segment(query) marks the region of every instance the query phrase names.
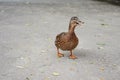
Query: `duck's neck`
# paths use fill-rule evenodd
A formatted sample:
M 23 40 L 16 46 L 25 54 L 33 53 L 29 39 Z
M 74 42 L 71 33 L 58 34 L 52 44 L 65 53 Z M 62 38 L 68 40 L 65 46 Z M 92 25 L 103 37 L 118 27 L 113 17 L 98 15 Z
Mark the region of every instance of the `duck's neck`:
M 75 27 L 76 26 L 70 25 L 69 26 L 69 30 L 67 31 L 71 34 L 74 34 L 75 32 L 74 33 Z

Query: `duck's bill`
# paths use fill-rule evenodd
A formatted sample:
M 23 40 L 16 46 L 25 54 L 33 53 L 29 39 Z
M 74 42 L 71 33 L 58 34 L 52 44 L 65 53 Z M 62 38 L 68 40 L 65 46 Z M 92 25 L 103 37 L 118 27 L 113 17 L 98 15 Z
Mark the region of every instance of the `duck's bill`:
M 84 22 L 80 21 L 78 21 L 79 26 L 80 24 L 84 24 Z
M 83 24 L 84 24 L 84 22 L 80 22 Z
M 84 24 L 84 22 L 80 21 L 79 21 L 80 25 L 81 23 Z

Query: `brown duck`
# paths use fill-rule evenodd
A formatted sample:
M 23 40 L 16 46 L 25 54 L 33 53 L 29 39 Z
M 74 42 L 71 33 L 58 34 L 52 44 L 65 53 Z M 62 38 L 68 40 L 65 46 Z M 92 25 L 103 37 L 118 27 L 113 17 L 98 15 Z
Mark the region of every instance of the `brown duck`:
M 76 59 L 77 57 L 74 55 L 73 55 L 72 51 L 75 47 L 76 49 L 76 45 L 77 46 L 79 41 L 74 31 L 75 27 L 84 23 L 84 22 L 81 21 L 77 18 L 79 17 L 72 17 L 70 21 L 69 26 L 68 32 L 63 32 L 57 35 L 56 37 L 55 44 L 57 48 L 57 53 L 58 57 L 62 57 L 65 55 L 61 53 L 60 54 L 59 49 L 66 51 L 70 51 L 70 57 L 68 58 L 72 59 Z

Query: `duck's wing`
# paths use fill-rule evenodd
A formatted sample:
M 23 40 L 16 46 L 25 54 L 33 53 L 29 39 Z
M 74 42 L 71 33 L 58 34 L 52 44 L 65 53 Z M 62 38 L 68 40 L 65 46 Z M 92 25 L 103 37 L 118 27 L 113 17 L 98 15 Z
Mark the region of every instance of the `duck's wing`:
M 66 32 L 63 32 L 61 33 L 56 36 L 56 40 L 61 40 L 66 34 Z
M 66 35 L 66 32 L 63 32 L 61 33 L 56 36 L 55 45 L 59 45 L 65 43 L 67 41 L 64 39 Z

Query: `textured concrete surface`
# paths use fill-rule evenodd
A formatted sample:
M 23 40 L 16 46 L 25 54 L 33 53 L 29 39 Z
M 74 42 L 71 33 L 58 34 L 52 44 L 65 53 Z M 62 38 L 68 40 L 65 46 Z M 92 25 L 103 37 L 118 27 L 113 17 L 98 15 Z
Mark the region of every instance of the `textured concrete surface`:
M 26 2 L 22 3 L 4 2 L 0 2 L 0 80 L 120 80 L 120 7 L 106 3 L 89 0 L 75 0 L 74 2 L 70 0 L 53 1 L 39 1 L 39 3 L 35 3 Z M 68 59 L 69 53 L 70 52 L 60 51 L 65 54 L 65 57 L 59 59 L 56 55 L 56 49 L 54 45 L 55 36 L 60 32 L 67 31 L 68 27 L 69 21 L 72 16 L 77 16 L 86 23 L 81 27 L 76 27 L 76 33 L 80 41 L 78 47 L 74 50 L 74 54 L 79 58 L 75 60 Z

